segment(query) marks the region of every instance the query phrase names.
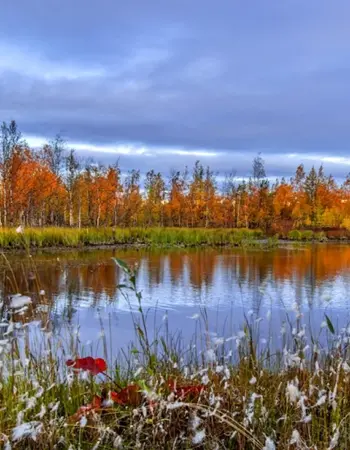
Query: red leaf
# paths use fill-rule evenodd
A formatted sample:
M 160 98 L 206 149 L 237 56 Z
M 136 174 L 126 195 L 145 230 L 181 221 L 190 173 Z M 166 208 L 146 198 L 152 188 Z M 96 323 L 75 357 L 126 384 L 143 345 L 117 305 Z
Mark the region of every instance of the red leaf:
M 107 365 L 105 360 L 101 358 L 96 358 L 95 361 L 96 368 L 100 369 L 99 370 L 99 372 L 103 372 L 107 370 Z
M 78 369 L 85 370 L 90 372 L 94 375 L 96 375 L 103 372 L 107 369 L 107 365 L 104 359 L 100 358 L 84 357 L 86 358 L 78 358 L 75 360 L 67 360 L 65 364 L 69 367 L 73 367 L 74 369 Z
M 205 389 L 205 385 L 193 385 L 177 386 L 177 382 L 170 378 L 168 381 L 168 385 L 171 391 L 175 393 L 176 396 L 181 398 L 182 399 L 183 399 L 190 396 L 194 397 L 199 396 L 204 389 Z
M 118 392 L 111 391 L 110 395 L 112 400 L 116 403 L 122 405 L 128 405 L 137 406 L 141 404 L 142 398 L 139 385 L 134 384 L 136 385 L 129 385 L 125 388 Z
M 102 405 L 102 398 L 100 396 L 94 395 L 91 405 L 93 409 L 100 409 Z M 88 406 L 90 406 L 89 404 Z
M 91 413 L 101 408 L 102 404 L 102 398 L 96 395 L 93 398 L 92 403 L 85 406 L 85 405 L 80 407 L 75 414 L 68 419 L 72 422 L 76 422 L 80 420 L 83 416 L 87 416 Z
M 199 396 L 204 389 L 204 386 L 202 385 L 191 385 L 187 386 L 184 386 L 177 389 L 176 388 L 175 394 L 180 397 L 183 398 L 190 396 L 195 396 L 193 397 Z

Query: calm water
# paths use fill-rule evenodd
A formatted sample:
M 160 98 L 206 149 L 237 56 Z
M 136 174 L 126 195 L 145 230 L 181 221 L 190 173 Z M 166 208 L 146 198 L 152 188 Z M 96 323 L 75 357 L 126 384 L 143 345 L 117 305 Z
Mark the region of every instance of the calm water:
M 8 255 L 20 292 L 32 294 L 37 288 L 37 280 L 46 294 L 45 304 L 34 304 L 33 313 L 16 318 L 23 322 L 35 322 L 30 326 L 39 328 L 44 324 L 56 334 L 60 334 L 67 324 L 79 329 L 82 344 L 87 341 L 98 342 L 102 326 L 114 349 L 120 348 L 131 341 L 134 335 L 130 311 L 137 303 L 132 295 L 126 300 L 116 286 L 125 278 L 112 259 L 114 255 L 130 264 L 138 263 L 137 285 L 142 292 L 144 309 L 151 308 L 148 317 L 149 327 L 153 329 L 161 324 L 167 314 L 171 331 L 180 331 L 186 341 L 192 336 L 196 326 L 195 315 L 206 310 L 211 331 L 221 335 L 234 335 L 241 328 L 245 316 L 254 320 L 261 317 L 261 334 L 273 330 L 277 337 L 286 313 L 291 314 L 296 301 L 299 305 L 309 326 L 319 328 L 326 312 L 339 327 L 345 325 L 349 319 L 350 265 L 350 246 L 338 244 L 321 244 L 296 248 L 291 246 L 268 251 L 213 249 L 150 251 L 118 250 L 75 251 L 37 254 L 33 256 L 34 266 L 30 264 L 24 255 Z M 0 289 L 5 296 L 13 292 L 13 277 L 3 262 L 0 268 Z M 269 310 L 272 318 L 269 322 L 266 317 Z

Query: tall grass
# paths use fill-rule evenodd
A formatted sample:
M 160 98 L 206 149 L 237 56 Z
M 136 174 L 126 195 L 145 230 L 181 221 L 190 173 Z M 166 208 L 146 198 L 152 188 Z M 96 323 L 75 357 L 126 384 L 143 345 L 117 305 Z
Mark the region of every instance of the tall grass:
M 77 333 L 70 334 L 66 343 L 63 335 L 55 336 L 46 332 L 36 348 L 29 336 L 28 328 L 15 322 L 16 316 L 8 305 L 8 299 L 3 299 L 0 346 L 2 358 L 0 368 L 0 437 L 5 449 L 108 449 L 113 448 L 136 449 L 266 449 L 348 449 L 350 429 L 350 372 L 349 355 L 350 327 L 337 331 L 327 315 L 318 336 L 308 334 L 300 309 L 296 303 L 294 313 L 286 316 L 286 326 L 281 330 L 278 348 L 272 348 L 269 340 L 261 349 L 259 335 L 260 320 L 270 320 L 269 316 L 248 318 L 236 336 L 195 335 L 190 346 L 181 345 L 181 339 L 169 335 L 166 320 L 163 330 L 159 330 L 155 338 L 151 338 L 145 319 L 147 312 L 143 310 L 141 292 L 137 289 L 135 271 L 120 260 L 115 260 L 125 274 L 125 283 L 119 287 L 125 296 L 136 295 L 139 307 L 138 314 L 134 314 L 135 344 L 124 351 L 114 362 L 109 361 L 108 373 L 94 377 L 85 373 L 75 373 L 64 364 L 71 357 L 87 355 L 94 350 L 82 347 Z M 131 383 L 137 387 L 138 395 L 121 404 L 112 402 L 109 392 L 122 389 Z M 81 406 L 92 402 L 94 395 L 98 395 L 104 400 L 101 407 L 87 410 L 77 417 L 76 413 Z M 184 395 L 169 387 L 169 378 L 182 388 L 201 387 L 192 395 Z M 205 312 L 194 320 L 203 321 L 203 330 L 209 330 Z M 107 352 L 106 335 L 101 332 L 102 348 Z
M 228 245 L 236 246 L 253 244 L 262 237 L 262 232 L 258 230 L 238 229 L 207 229 L 199 228 L 195 229 L 179 228 L 88 228 L 84 229 L 66 228 L 53 228 L 27 228 L 24 233 L 18 233 L 15 229 L 7 228 L 0 229 L 0 247 L 4 249 L 22 249 L 26 247 L 35 248 L 62 247 L 81 248 L 87 246 L 120 245 L 135 245 L 169 247 L 174 246 L 191 247 L 205 245 L 219 246 Z
M 321 231 L 319 232 L 315 232 L 311 230 L 291 230 L 288 234 L 287 238 L 290 240 L 295 241 L 307 241 L 305 242 L 315 241 L 320 242 L 327 241 L 326 233 Z

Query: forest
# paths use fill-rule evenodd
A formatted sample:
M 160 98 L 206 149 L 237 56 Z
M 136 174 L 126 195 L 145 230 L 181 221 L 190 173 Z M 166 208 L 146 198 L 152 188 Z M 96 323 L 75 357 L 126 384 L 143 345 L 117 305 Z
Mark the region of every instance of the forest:
M 263 158 L 257 154 L 252 164 L 251 175 L 243 179 L 233 168 L 229 173 L 219 174 L 197 161 L 192 169 L 185 167 L 183 171 L 171 170 L 168 176 L 150 169 L 145 175 L 135 169 L 123 174 L 118 163 L 105 166 L 93 161 L 80 159 L 74 150 L 69 148 L 60 135 L 38 149 L 30 148 L 23 138 L 16 122 L 2 123 L 0 134 L 0 226 L 6 227 L 22 225 L 39 227 L 52 226 L 91 227 L 111 226 L 118 227 L 163 227 L 250 228 L 277 233 L 287 229 L 350 229 L 350 174 L 340 184 L 330 175 L 325 174 L 322 165 L 307 172 L 301 164 L 297 167 L 294 176 L 289 179 L 277 179 L 273 182 L 267 177 Z

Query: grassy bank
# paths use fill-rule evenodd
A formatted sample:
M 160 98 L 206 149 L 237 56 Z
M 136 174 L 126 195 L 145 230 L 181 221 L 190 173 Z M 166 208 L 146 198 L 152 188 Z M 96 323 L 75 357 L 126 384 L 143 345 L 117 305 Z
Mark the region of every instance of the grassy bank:
M 6 250 L 16 249 L 75 248 L 113 246 L 139 246 L 165 248 L 171 247 L 230 246 L 253 248 L 268 248 L 275 247 L 282 241 L 309 242 L 344 241 L 349 240 L 345 231 L 336 233 L 320 231 L 304 230 L 292 230 L 288 233 L 266 238 L 261 230 L 239 229 L 171 228 L 85 228 L 81 229 L 69 228 L 50 227 L 48 228 L 26 228 L 23 233 L 19 233 L 13 228 L 0 228 L 0 248 Z
M 14 229 L 0 229 L 0 248 L 7 249 L 39 248 L 61 247 L 80 248 L 88 246 L 121 245 L 133 245 L 166 247 L 177 246 L 192 247 L 204 245 L 215 246 L 231 245 L 236 246 L 254 245 L 262 236 L 262 232 L 258 230 L 238 229 L 207 229 L 169 228 L 130 228 L 126 229 L 102 228 L 77 229 L 73 228 L 27 228 L 23 233 L 19 233 Z
M 322 232 L 315 232 L 311 230 L 293 230 L 288 233 L 287 238 L 288 240 L 306 242 L 316 241 L 317 242 L 322 242 L 327 241 L 326 233 Z
M 114 361 L 107 360 L 109 344 L 102 332 L 96 347 L 79 344 L 79 334 L 72 332 L 68 340 L 44 330 L 44 339 L 36 343 L 29 336 L 28 328 L 16 320 L 23 311 L 23 304 L 33 307 L 27 298 L 16 297 L 5 300 L 2 309 L 0 350 L 2 356 L 0 368 L 0 439 L 6 449 L 136 449 L 282 449 L 347 449 L 350 436 L 350 396 L 349 329 L 336 331 L 327 315 L 318 335 L 309 335 L 297 304 L 293 314 L 286 315 L 286 322 L 280 333 L 278 348 L 272 348 L 269 339 L 262 345 L 259 333 L 260 320 L 270 321 L 269 316 L 247 318 L 237 335 L 228 337 L 211 336 L 204 312 L 196 318 L 204 331 L 195 335 L 190 346 L 182 346 L 180 336 L 169 336 L 166 321 L 153 340 L 146 326 L 141 294 L 137 289 L 134 272 L 121 261 L 115 260 L 127 278 L 121 289 L 125 296 L 136 295 L 140 312 L 134 316 L 135 343 Z M 85 358 L 98 349 L 96 356 L 107 361 Z
M 350 237 L 349 230 L 342 228 L 336 229 L 327 229 L 315 231 L 311 230 L 302 230 L 296 229 L 292 230 L 287 233 L 281 233 L 280 236 L 281 239 L 285 239 L 293 241 L 304 242 L 314 242 L 337 241 L 349 241 Z

